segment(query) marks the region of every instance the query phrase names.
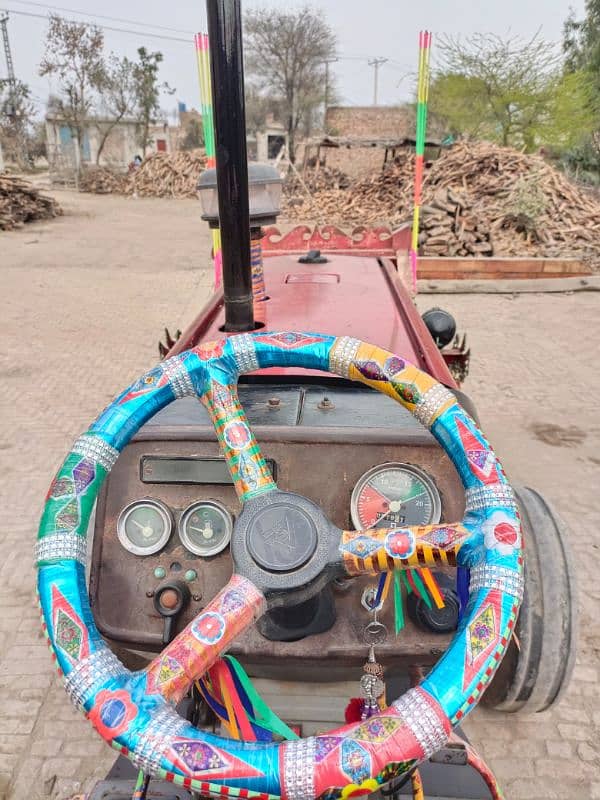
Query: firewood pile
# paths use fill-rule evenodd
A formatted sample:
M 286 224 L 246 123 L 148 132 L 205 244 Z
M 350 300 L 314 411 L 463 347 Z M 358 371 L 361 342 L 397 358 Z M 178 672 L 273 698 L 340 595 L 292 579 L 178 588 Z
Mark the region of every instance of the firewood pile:
M 196 186 L 200 175 L 206 167 L 206 158 L 203 151 L 198 150 L 173 153 L 157 152 L 146 158 L 138 168 L 132 170 L 126 175 L 116 173 L 104 167 L 87 169 L 82 175 L 80 183 L 80 191 L 98 193 L 116 193 L 149 197 L 193 198 L 197 196 Z
M 146 197 L 184 197 L 195 198 L 197 194 L 197 183 L 200 175 L 206 167 L 206 158 L 203 152 L 197 150 L 177 152 L 173 154 L 158 152 L 151 155 L 142 162 L 141 166 L 130 173 L 125 193 Z
M 52 198 L 40 193 L 31 183 L 16 177 L 5 174 L 0 174 L 0 230 L 13 230 L 21 227 L 26 223 L 38 220 L 53 218 L 63 213 L 57 202 Z
M 79 191 L 99 194 L 120 193 L 125 193 L 128 181 L 128 176 L 117 173 L 105 167 L 91 167 L 84 170 L 81 175 L 79 181 Z
M 457 144 L 425 166 L 419 240 L 420 250 L 424 255 L 451 256 L 503 256 L 578 257 L 600 270 L 600 202 L 541 158 L 485 142 Z M 317 206 L 322 218 L 336 224 L 385 224 L 393 227 L 411 219 L 413 194 L 414 156 L 406 151 L 385 169 L 344 189 L 327 189 L 315 192 L 301 204 L 286 207 L 287 214 L 299 220 L 312 219 Z
M 347 189 L 351 184 L 351 179 L 341 170 L 324 166 L 317 168 L 314 165 L 301 173 L 293 171 L 289 172 L 283 185 L 284 207 L 291 210 L 297 207 L 303 207 L 307 200 L 307 190 L 312 195 L 318 196 L 326 192 L 336 192 Z

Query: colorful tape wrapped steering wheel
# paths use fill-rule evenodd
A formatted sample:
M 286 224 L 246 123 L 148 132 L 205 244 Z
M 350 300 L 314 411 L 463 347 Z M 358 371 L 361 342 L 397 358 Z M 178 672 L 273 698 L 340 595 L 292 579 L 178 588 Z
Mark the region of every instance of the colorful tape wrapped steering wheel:
M 353 338 L 301 333 L 243 334 L 199 346 L 161 363 L 117 397 L 75 444 L 50 487 L 38 536 L 39 593 L 45 630 L 68 694 L 104 738 L 146 772 L 203 793 L 250 797 L 282 796 L 291 800 L 347 796 L 348 789 L 362 795 L 406 772 L 445 745 L 452 728 L 474 707 L 499 664 L 515 624 L 524 586 L 520 521 L 514 494 L 492 449 L 450 391 L 400 357 Z M 174 705 L 242 631 L 268 608 L 287 603 L 296 604 L 334 578 L 444 563 L 470 568 L 469 604 L 448 650 L 423 681 L 375 716 L 322 735 L 280 743 L 246 743 L 222 738 L 193 727 L 176 713 Z M 123 448 L 142 425 L 169 402 L 187 395 L 197 395 L 209 411 L 243 507 L 235 525 L 231 546 L 235 572 L 227 585 L 144 671 L 129 672 L 104 643 L 94 623 L 86 592 L 85 568 L 87 523 L 101 484 Z M 413 528 L 341 531 L 328 521 L 319 507 L 301 496 L 277 489 L 235 393 L 238 374 L 279 366 L 294 366 L 326 371 L 367 384 L 400 402 L 428 427 L 456 467 L 466 491 L 466 513 L 462 522 Z M 267 546 L 269 534 L 281 524 L 294 531 L 294 546 L 278 549 Z

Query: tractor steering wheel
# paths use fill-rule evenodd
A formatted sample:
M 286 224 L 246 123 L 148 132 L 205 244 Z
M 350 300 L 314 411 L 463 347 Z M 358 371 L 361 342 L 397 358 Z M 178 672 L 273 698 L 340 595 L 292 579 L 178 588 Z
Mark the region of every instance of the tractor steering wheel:
M 37 548 L 38 584 L 45 633 L 70 698 L 83 710 L 101 736 L 145 771 L 205 794 L 267 798 L 272 795 L 298 800 L 368 793 L 426 759 L 445 744 L 452 728 L 475 706 L 501 660 L 515 623 L 523 591 L 523 565 L 519 516 L 513 492 L 492 449 L 450 391 L 400 357 L 353 338 L 301 333 L 241 334 L 199 346 L 161 363 L 117 397 L 75 444 L 50 487 L 40 526 Z M 448 650 L 421 684 L 369 719 L 306 739 L 272 744 L 235 742 L 197 729 L 180 717 L 173 707 L 241 632 L 269 608 L 296 603 L 315 594 L 331 579 L 442 563 L 470 567 L 470 595 L 465 614 Z M 132 435 L 157 411 L 183 395 L 198 395 L 211 416 L 243 509 L 235 524 L 231 546 L 235 572 L 230 581 L 188 626 L 143 671 L 129 672 L 106 646 L 94 623 L 86 592 L 85 568 L 87 523 L 101 484 Z M 455 465 L 466 491 L 466 513 L 462 522 L 411 528 L 339 531 L 310 499 L 277 489 L 246 419 L 235 389 L 238 374 L 276 366 L 294 366 L 331 372 L 369 385 L 401 403 L 430 430 Z M 286 531 L 286 547 L 277 547 L 276 531 Z

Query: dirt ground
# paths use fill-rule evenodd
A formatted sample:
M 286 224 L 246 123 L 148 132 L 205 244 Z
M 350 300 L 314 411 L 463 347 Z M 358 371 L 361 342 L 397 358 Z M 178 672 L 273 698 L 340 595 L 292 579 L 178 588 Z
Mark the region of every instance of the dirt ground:
M 71 443 L 115 393 L 157 361 L 157 342 L 165 325 L 172 329 L 187 324 L 206 298 L 210 287 L 209 237 L 196 202 L 93 196 L 57 193 L 67 213 L 62 218 L 0 235 L 3 334 L 0 345 L 3 422 L 0 443 L 2 521 L 0 531 L 3 553 L 0 570 L 0 795 L 20 800 L 69 797 L 103 775 L 114 757 L 83 718 L 72 710 L 54 673 L 39 626 L 34 594 L 33 546 L 39 514 L 48 483 Z M 600 296 L 594 292 L 568 295 L 474 296 L 422 296 L 418 306 L 440 305 L 451 311 L 468 334 L 473 354 L 470 375 L 464 387 L 476 402 L 486 434 L 499 452 L 512 479 L 538 488 L 556 507 L 570 527 L 579 580 L 580 642 L 574 678 L 566 698 L 558 707 L 539 715 L 517 717 L 477 710 L 467 724 L 468 731 L 496 772 L 511 800 L 600 799 L 600 592 L 597 579 L 600 569 L 600 428 L 596 404 L 600 393 Z

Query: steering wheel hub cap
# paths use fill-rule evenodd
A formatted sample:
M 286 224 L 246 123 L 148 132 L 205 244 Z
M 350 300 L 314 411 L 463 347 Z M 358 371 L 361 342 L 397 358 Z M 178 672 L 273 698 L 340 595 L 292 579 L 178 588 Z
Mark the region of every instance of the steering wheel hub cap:
M 270 572 L 288 572 L 300 568 L 311 558 L 317 547 L 317 528 L 311 518 L 301 509 L 289 503 L 283 502 L 270 505 L 258 511 L 251 521 L 247 535 L 247 544 L 251 556 L 258 565 Z

